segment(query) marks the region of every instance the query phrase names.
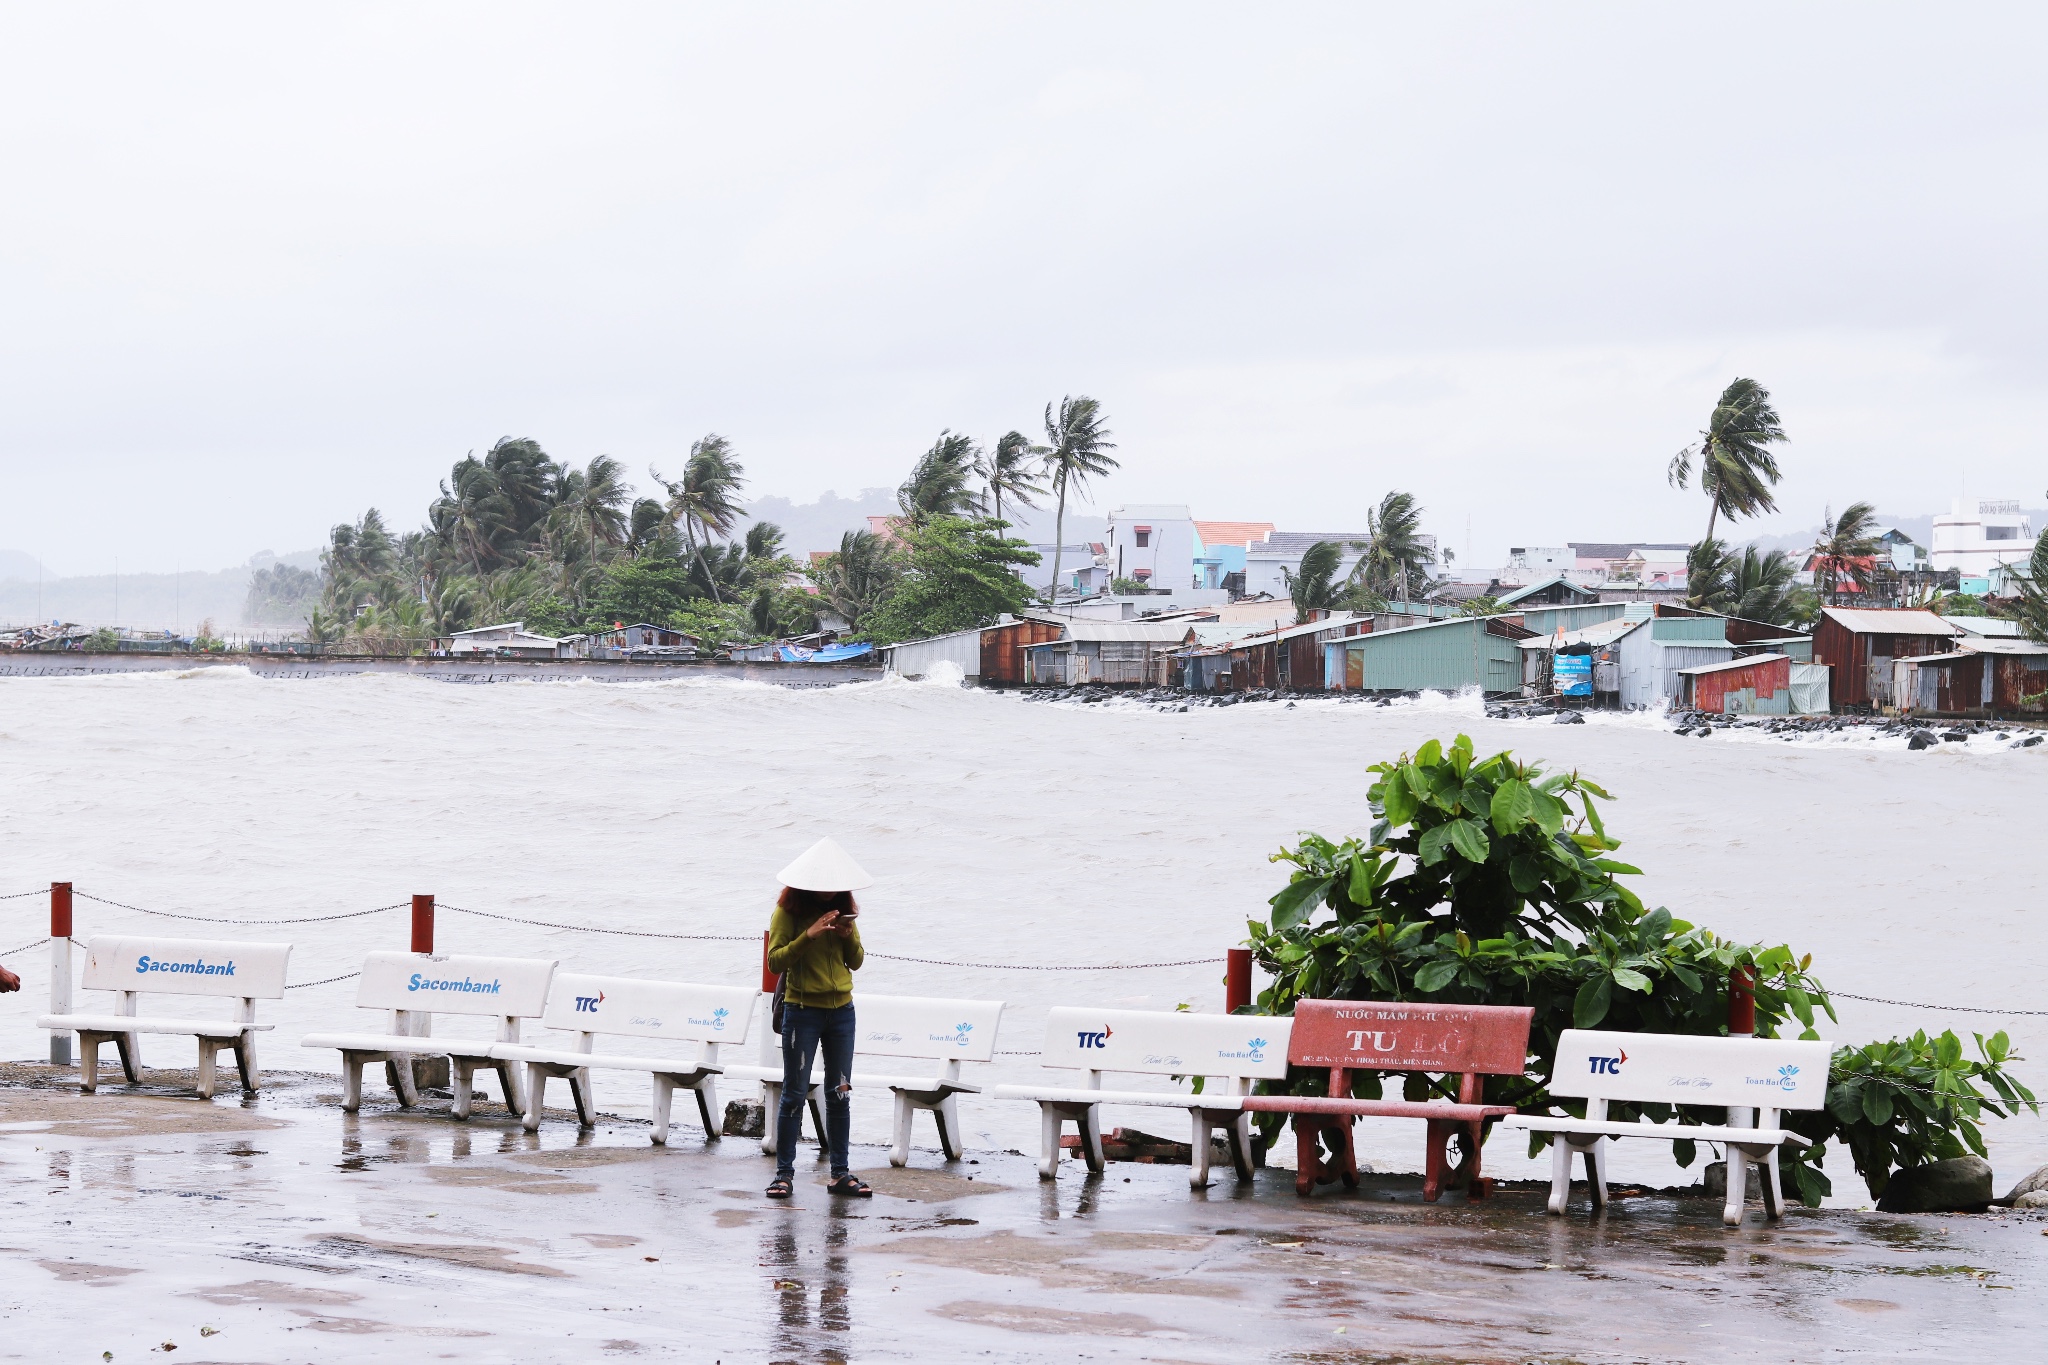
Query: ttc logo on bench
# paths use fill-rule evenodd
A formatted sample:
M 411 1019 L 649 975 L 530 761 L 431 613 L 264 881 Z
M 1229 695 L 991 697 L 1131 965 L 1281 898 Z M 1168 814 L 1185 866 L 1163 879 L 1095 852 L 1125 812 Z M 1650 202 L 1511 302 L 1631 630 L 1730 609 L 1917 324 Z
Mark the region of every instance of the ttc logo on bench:
M 576 1012 L 596 1013 L 599 1005 L 605 997 L 601 990 L 597 995 L 588 997 L 582 996 L 573 997 Z
M 1081 1031 L 1077 1033 L 1078 1046 L 1082 1049 L 1101 1049 L 1106 1048 L 1107 1040 L 1113 1036 L 1113 1031 L 1106 1027 L 1098 1032 Z
M 1590 1074 L 1620 1075 L 1620 1066 L 1628 1060 L 1625 1051 L 1621 1051 L 1618 1056 L 1589 1056 Z

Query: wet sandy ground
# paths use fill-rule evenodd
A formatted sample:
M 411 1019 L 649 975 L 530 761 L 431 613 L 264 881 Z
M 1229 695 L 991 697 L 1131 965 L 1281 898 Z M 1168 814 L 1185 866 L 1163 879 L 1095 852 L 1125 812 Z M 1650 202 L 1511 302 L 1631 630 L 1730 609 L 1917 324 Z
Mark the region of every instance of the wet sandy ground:
M 876 1198 L 834 1202 L 806 1146 L 793 1205 L 760 1197 L 772 1169 L 751 1139 L 710 1142 L 680 1124 L 669 1149 L 651 1147 L 645 1124 L 614 1118 L 583 1134 L 564 1116 L 529 1136 L 493 1105 L 459 1123 L 433 1100 L 408 1114 L 373 1094 L 359 1117 L 339 1112 L 332 1077 L 272 1075 L 261 1095 L 200 1101 L 176 1090 L 177 1072 L 83 1097 L 61 1072 L 0 1066 L 0 1359 L 45 1362 L 172 1358 L 184 1362 L 289 1362 L 391 1358 L 470 1361 L 838 1361 L 1462 1362 L 2033 1359 L 2048 1321 L 2048 1218 L 2026 1214 L 1930 1217 L 1795 1211 L 1781 1226 L 1723 1229 L 1715 1202 L 1653 1194 L 1619 1200 L 1604 1219 L 1548 1217 L 1533 1189 L 1424 1206 L 1415 1178 L 1369 1177 L 1363 1190 L 1298 1201 L 1283 1170 L 1191 1195 L 1183 1168 L 1116 1165 L 1099 1181 L 1077 1167 L 1042 1185 L 1029 1158 L 995 1153 L 949 1165 L 930 1150 L 895 1172 L 877 1148 L 856 1151 Z

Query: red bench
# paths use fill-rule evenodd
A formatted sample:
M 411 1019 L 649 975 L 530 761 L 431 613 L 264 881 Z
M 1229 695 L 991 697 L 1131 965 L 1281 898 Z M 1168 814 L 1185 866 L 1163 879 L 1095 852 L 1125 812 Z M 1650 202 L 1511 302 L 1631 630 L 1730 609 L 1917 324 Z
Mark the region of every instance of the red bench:
M 1486 1187 L 1479 1182 L 1479 1145 L 1485 1120 L 1515 1113 L 1514 1107 L 1481 1103 L 1484 1075 L 1524 1075 L 1532 1013 L 1531 1008 L 1306 1000 L 1297 1002 L 1287 1060 L 1294 1066 L 1329 1069 L 1327 1098 L 1277 1095 L 1246 1096 L 1244 1110 L 1292 1115 L 1298 1154 L 1297 1194 L 1306 1196 L 1327 1177 L 1318 1137 L 1330 1132 L 1332 1149 L 1342 1154 L 1337 1176 L 1351 1189 L 1359 1183 L 1351 1126 L 1357 1117 L 1401 1117 L 1427 1120 L 1424 1199 L 1437 1201 L 1447 1172 L 1446 1144 L 1461 1125 L 1472 1137 L 1469 1192 L 1482 1198 Z M 1458 1074 L 1459 1101 L 1420 1101 L 1351 1099 L 1352 1074 L 1360 1071 Z

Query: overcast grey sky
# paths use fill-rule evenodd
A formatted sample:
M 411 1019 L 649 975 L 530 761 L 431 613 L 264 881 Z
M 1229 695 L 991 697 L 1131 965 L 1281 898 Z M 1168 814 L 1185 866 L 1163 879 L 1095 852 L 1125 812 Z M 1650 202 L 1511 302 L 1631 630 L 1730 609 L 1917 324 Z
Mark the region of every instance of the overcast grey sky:
M 1728 5 L 494 5 L 6 6 L 0 17 L 0 542 L 68 573 L 234 563 L 258 548 L 303 549 L 369 504 L 412 526 L 452 460 L 505 434 L 534 436 L 559 457 L 676 465 L 693 436 L 731 436 L 760 492 L 798 497 L 895 481 L 942 426 L 993 437 L 1067 392 L 1103 400 L 1124 461 L 1101 501 L 1188 501 L 1199 515 L 1349 530 L 1390 486 L 1418 492 L 1431 530 L 1491 566 L 1509 543 L 1698 536 L 1704 500 L 1666 489 L 1662 468 L 1737 373 L 1768 384 L 1789 427 L 1781 530 L 1861 496 L 1899 514 L 1942 507 L 1961 490 L 2041 500 L 2044 420 L 2044 14 L 2038 6 Z

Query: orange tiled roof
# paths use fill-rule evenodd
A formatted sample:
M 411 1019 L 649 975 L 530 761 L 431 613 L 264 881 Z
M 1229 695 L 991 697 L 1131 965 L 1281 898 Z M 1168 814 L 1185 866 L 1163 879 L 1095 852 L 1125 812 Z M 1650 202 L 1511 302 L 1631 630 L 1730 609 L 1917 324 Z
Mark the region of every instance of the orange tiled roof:
M 1239 545 L 1261 541 L 1275 531 L 1275 525 L 1270 523 L 1239 521 L 1213 521 L 1195 520 L 1194 525 L 1205 547 Z

